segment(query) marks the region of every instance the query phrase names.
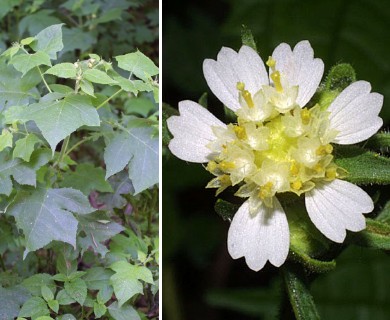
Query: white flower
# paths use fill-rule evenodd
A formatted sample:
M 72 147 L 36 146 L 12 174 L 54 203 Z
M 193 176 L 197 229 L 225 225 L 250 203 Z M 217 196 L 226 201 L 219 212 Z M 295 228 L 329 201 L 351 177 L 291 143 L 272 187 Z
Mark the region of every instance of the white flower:
M 255 271 L 261 270 L 267 261 L 276 266 L 281 266 L 287 257 L 289 248 L 289 230 L 286 215 L 277 198 L 278 193 L 291 192 L 300 195 L 304 193 L 307 212 L 314 225 L 329 239 L 341 243 L 345 238 L 347 230 L 358 232 L 366 227 L 363 214 L 373 211 L 373 201 L 361 188 L 342 180 L 345 171 L 333 162 L 332 144 L 353 144 L 369 138 L 382 126 L 382 120 L 378 115 L 383 103 L 382 95 L 371 92 L 370 83 L 358 80 L 341 92 L 326 110 L 318 104 L 310 108 L 305 107 L 316 92 L 323 75 L 324 67 L 322 60 L 315 57 L 309 41 L 301 41 L 292 50 L 288 44 L 280 44 L 266 63 L 270 69 L 269 75 L 262 60 L 254 50 L 244 45 L 238 52 L 228 48 L 221 48 L 216 61 L 208 59 L 204 61 L 203 69 L 206 80 L 213 93 L 229 108 L 237 114 L 237 123 L 225 125 L 200 105 L 190 101 L 179 102 L 180 115 L 168 119 L 168 126 L 174 137 L 168 147 L 178 157 L 189 162 L 208 163 L 207 168 L 215 177 L 207 187 L 218 188 L 217 194 L 232 185 L 240 185 L 236 195 L 247 199 L 239 209 L 232 220 L 228 235 L 228 251 L 234 259 L 245 257 L 248 266 Z

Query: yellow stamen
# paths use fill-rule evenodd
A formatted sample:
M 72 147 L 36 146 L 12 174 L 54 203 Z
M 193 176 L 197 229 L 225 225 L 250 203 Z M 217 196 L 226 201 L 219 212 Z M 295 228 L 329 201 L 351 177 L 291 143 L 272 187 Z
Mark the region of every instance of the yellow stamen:
M 299 167 L 295 161 L 291 164 L 290 169 L 290 171 L 291 175 L 295 176 L 298 175 L 299 171 Z
M 268 61 L 267 59 L 266 65 L 272 69 L 273 70 L 274 70 L 276 63 L 276 62 L 271 55 L 270 57 L 269 55 Z
M 242 91 L 242 96 L 247 104 L 249 108 L 250 108 L 254 107 L 254 103 L 251 95 L 249 91 L 245 90 Z
M 260 187 L 260 190 L 258 194 L 259 198 L 263 200 L 268 197 L 272 196 L 272 191 L 273 183 L 271 182 L 267 182 L 266 184 Z
M 223 162 L 219 163 L 219 168 L 224 171 L 226 170 L 233 169 L 235 168 L 235 164 L 233 162 L 225 161 L 221 161 Z
M 236 135 L 239 139 L 245 139 L 246 137 L 246 133 L 244 128 L 239 126 L 234 126 L 233 129 Z
M 296 190 L 300 190 L 301 189 L 303 184 L 302 183 L 300 180 L 298 180 L 294 181 L 291 185 L 292 189 Z
M 310 123 L 309 122 L 311 117 L 310 111 L 307 109 L 302 109 L 301 115 L 302 123 L 306 125 Z
M 321 173 L 324 169 L 322 165 L 320 164 L 316 164 L 313 169 L 318 173 Z
M 326 178 L 334 180 L 332 179 L 335 179 L 337 176 L 337 169 L 334 167 L 327 169 L 326 172 Z
M 273 72 L 272 72 L 271 76 L 270 76 L 274 83 L 275 87 L 278 92 L 282 92 L 283 90 L 282 83 L 281 85 L 280 73 L 279 71 L 275 71 Z
M 249 91 L 247 90 L 245 90 L 245 84 L 241 82 L 237 82 L 236 86 L 237 90 L 239 90 L 241 94 L 241 95 L 247 104 L 249 108 L 250 108 L 254 107 L 254 103 L 251 95 Z
M 316 151 L 316 155 L 321 156 L 325 155 L 326 153 L 325 146 L 323 146 L 321 145 Z
M 333 149 L 332 145 L 328 144 L 326 145 L 322 145 L 316 150 L 316 154 L 320 156 L 323 156 L 327 154 L 331 154 L 333 150 Z
M 333 146 L 331 144 L 327 144 L 325 147 L 325 149 L 326 153 L 331 154 L 333 151 Z
M 238 89 L 236 90 L 243 91 L 245 88 L 245 84 L 241 82 L 237 82 L 236 88 Z

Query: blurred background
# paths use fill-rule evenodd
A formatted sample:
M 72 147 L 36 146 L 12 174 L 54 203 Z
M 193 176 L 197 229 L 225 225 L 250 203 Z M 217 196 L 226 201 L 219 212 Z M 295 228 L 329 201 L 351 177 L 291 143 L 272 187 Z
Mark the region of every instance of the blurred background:
M 241 24 L 252 30 L 261 56 L 266 59 L 280 42 L 286 42 L 292 46 L 304 39 L 310 40 L 315 52 L 315 56 L 324 59 L 326 73 L 335 63 L 348 62 L 356 69 L 357 78 L 371 82 L 373 90 L 386 96 L 381 115 L 388 131 L 390 111 L 390 2 L 383 0 L 362 0 L 354 1 L 344 0 L 314 1 L 305 0 L 175 1 L 163 4 L 163 101 L 176 108 L 179 101 L 186 99 L 197 101 L 207 91 L 209 108 L 222 119 L 222 105 L 209 91 L 202 73 L 202 63 L 205 58 L 215 58 L 223 45 L 238 50 L 241 45 Z M 227 251 L 226 242 L 229 223 L 221 219 L 214 211 L 214 190 L 203 189 L 211 177 L 199 164 L 190 164 L 177 159 L 164 148 L 163 153 L 163 314 L 165 320 L 194 319 L 276 319 L 285 302 L 278 269 L 268 265 L 260 272 L 256 273 L 248 269 L 243 259 L 232 260 Z M 386 253 L 357 247 L 351 247 L 338 257 L 336 270 L 327 274 L 318 276 L 311 287 L 323 319 L 390 319 L 390 258 Z M 389 194 L 389 189 L 365 188 L 372 195 Z M 385 205 L 380 200 L 375 207 L 379 210 Z M 229 194 L 221 195 L 228 198 Z

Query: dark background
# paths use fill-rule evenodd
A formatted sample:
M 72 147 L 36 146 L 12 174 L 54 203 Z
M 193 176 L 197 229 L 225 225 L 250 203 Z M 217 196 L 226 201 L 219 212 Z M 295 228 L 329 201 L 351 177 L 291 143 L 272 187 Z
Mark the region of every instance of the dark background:
M 386 96 L 381 114 L 387 127 L 390 119 L 390 5 L 388 1 L 343 1 L 273 0 L 166 1 L 163 5 L 163 101 L 175 107 L 179 101 L 186 99 L 197 101 L 204 92 L 209 92 L 208 105 L 217 115 L 222 115 L 221 103 L 212 95 L 205 82 L 202 71 L 202 63 L 205 58 L 215 58 L 221 47 L 226 46 L 238 50 L 241 45 L 241 25 L 245 24 L 253 33 L 261 56 L 265 60 L 279 43 L 286 42 L 292 46 L 304 38 L 310 41 L 316 56 L 324 60 L 326 73 L 335 63 L 348 62 L 356 69 L 357 78 L 371 82 L 373 90 Z M 251 271 L 242 259 L 233 261 L 227 253 L 226 244 L 228 222 L 224 222 L 214 211 L 214 190 L 203 189 L 211 177 L 199 164 L 190 164 L 177 159 L 163 149 L 163 315 L 165 320 L 192 319 L 275 319 L 283 304 L 283 297 L 278 269 L 268 265 L 258 273 Z M 388 319 L 390 295 L 388 287 L 390 282 L 390 258 L 384 253 L 356 247 L 352 247 L 341 254 L 336 270 L 315 280 L 312 287 L 314 296 L 323 319 Z M 369 190 L 371 194 L 378 191 L 385 195 L 389 190 Z

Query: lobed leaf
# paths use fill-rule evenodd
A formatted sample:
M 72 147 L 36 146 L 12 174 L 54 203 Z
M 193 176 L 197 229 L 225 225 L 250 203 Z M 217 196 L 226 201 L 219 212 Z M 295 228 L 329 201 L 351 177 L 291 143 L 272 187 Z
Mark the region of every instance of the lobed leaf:
M 64 173 L 64 178 L 60 185 L 62 187 L 69 187 L 74 188 L 79 190 L 88 196 L 90 192 L 94 190 L 102 192 L 112 192 L 113 190 L 110 184 L 105 180 L 104 176 L 104 171 L 102 168 L 94 167 L 93 164 L 85 163 L 76 166 L 75 172 L 69 172 Z
M 115 208 L 123 208 L 127 204 L 127 200 L 121 195 L 130 194 L 134 194 L 135 191 L 131 181 L 129 178 L 128 173 L 122 171 L 112 176 L 108 180 L 114 192 L 108 194 L 100 195 L 99 196 L 98 200 L 104 204 L 104 209 L 110 211 L 111 211 Z
M 57 64 L 50 68 L 44 73 L 54 75 L 58 77 L 65 78 L 75 78 L 77 74 L 77 69 L 74 64 L 70 63 L 59 63 L 61 64 Z
M 22 305 L 28 300 L 30 296 L 26 289 L 19 285 L 17 286 L 8 288 L 4 288 L 0 286 L 0 301 L 2 301 L 2 305 L 0 309 L 0 319 L 13 319 L 17 317 L 19 313 L 21 305 Z
M 152 60 L 139 51 L 136 52 L 127 54 L 115 57 L 118 62 L 118 66 L 124 70 L 130 71 L 132 75 L 133 74 L 140 79 L 146 81 L 152 76 L 158 75 L 159 70 Z
M 41 65 L 51 66 L 50 56 L 46 53 L 41 51 L 39 51 L 33 54 L 25 54 L 25 53 L 17 55 L 12 58 L 9 63 L 13 65 L 16 70 L 21 72 L 22 73 L 22 77 L 24 77 L 26 73 L 32 69 Z
M 127 92 L 130 92 L 136 95 L 141 91 L 145 91 L 148 92 L 153 91 L 153 87 L 148 83 L 143 82 L 145 81 L 139 80 L 132 80 L 121 77 L 123 76 L 114 75 L 113 78 L 121 88 L 123 90 Z
M 45 164 L 51 159 L 51 155 L 49 150 L 45 149 L 36 150 L 32 155 L 29 162 L 25 162 L 21 159 L 17 158 L 12 159 L 10 152 L 4 151 L 0 153 L 0 194 L 10 195 L 12 191 L 13 184 L 11 179 L 11 175 L 15 181 L 23 185 L 36 186 L 36 171 Z
M 50 59 L 54 60 L 57 59 L 57 53 L 63 49 L 62 34 L 62 29 L 63 23 L 59 24 L 52 25 L 44 29 L 38 33 L 35 37 L 36 41 L 30 44 L 31 48 L 36 51 L 43 51 L 49 55 Z
M 81 230 L 86 235 L 82 237 L 79 235 L 78 243 L 82 250 L 82 254 L 90 248 L 95 252 L 99 254 L 104 257 L 109 250 L 107 248 L 103 243 L 104 241 L 108 240 L 117 234 L 124 230 L 124 227 L 117 223 L 113 221 L 102 222 L 102 220 L 95 214 L 79 217 L 79 234 Z
M 31 155 L 35 149 L 35 145 L 41 141 L 37 136 L 31 133 L 25 137 L 16 141 L 14 150 L 13 151 L 13 158 L 20 158 L 29 163 Z
M 85 79 L 94 83 L 102 84 L 106 84 L 110 85 L 117 84 L 117 81 L 116 81 L 110 77 L 104 72 L 96 69 L 87 69 L 83 74 L 83 76 Z
M 153 129 L 146 127 L 139 127 L 137 128 L 123 129 L 122 133 L 117 133 L 115 137 L 110 141 L 105 150 L 104 157 L 107 169 L 106 174 L 106 179 L 118 172 L 124 169 L 128 163 L 129 168 L 129 175 L 136 193 L 138 193 L 158 183 L 159 179 L 158 162 L 159 164 L 158 153 L 158 138 L 152 137 Z
M 50 243 L 51 241 L 56 240 L 68 243 L 76 248 L 76 235 L 78 222 L 72 213 L 81 214 L 86 214 L 94 211 L 89 204 L 88 200 L 80 191 L 68 188 L 56 189 L 45 189 L 40 187 L 32 191 L 19 191 L 7 210 L 7 214 L 14 216 L 18 227 L 23 230 L 26 240 L 26 248 L 24 256 L 29 252 L 39 249 Z
M 0 59 L 0 110 L 4 110 L 8 106 L 16 105 L 20 105 L 28 103 L 32 99 L 38 98 L 38 94 L 35 86 L 42 81 L 37 70 L 32 70 L 26 74 L 23 78 L 20 77 L 20 73 L 11 65 L 7 65 L 4 60 Z
M 89 98 L 85 96 L 72 94 L 67 96 L 63 99 L 58 101 L 39 102 L 24 108 L 20 114 L 23 120 L 33 120 L 41 131 L 43 136 L 48 142 L 54 152 L 58 143 L 77 129 L 84 125 L 89 126 L 100 126 L 100 121 L 99 116 L 95 108 L 93 107 Z

